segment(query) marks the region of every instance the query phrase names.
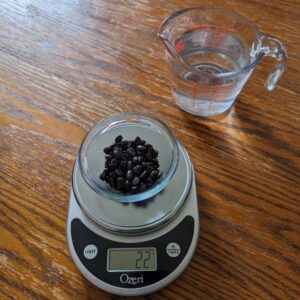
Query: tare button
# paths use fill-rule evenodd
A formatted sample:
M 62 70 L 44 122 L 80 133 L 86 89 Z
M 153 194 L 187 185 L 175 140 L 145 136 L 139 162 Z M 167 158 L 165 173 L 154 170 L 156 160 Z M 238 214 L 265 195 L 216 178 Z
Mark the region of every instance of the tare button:
M 174 242 L 172 242 L 167 245 L 166 250 L 167 254 L 171 257 L 178 257 L 180 254 L 181 250 L 180 246 L 176 243 Z
M 86 259 L 93 259 L 97 256 L 98 252 L 98 250 L 96 246 L 92 244 L 88 245 L 84 248 L 84 249 L 83 253 Z

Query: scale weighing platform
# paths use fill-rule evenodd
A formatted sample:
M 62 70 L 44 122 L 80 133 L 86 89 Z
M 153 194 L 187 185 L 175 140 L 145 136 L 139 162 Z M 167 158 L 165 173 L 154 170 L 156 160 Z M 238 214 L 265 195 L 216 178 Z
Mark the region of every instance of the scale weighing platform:
M 166 188 L 154 197 L 144 201 L 132 203 L 123 203 L 104 198 L 91 189 L 85 181 L 79 170 L 78 162 L 75 162 L 67 223 L 67 241 L 72 258 L 79 270 L 91 283 L 108 292 L 119 295 L 128 296 L 135 296 L 148 294 L 156 291 L 168 285 L 182 273 L 189 263 L 196 248 L 199 234 L 199 221 L 196 190 L 193 168 L 186 150 L 178 142 L 179 152 L 179 159 L 176 171 Z

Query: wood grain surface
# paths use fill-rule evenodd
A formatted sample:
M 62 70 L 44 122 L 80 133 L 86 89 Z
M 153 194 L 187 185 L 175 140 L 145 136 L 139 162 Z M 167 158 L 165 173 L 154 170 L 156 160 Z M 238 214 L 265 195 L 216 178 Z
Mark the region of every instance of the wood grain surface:
M 0 5 L 0 270 L 0 299 L 119 299 L 98 289 L 85 280 L 73 263 L 68 252 L 65 233 L 72 166 L 84 134 L 99 120 L 113 113 L 125 111 L 141 111 L 150 113 L 165 121 L 188 150 L 195 168 L 201 225 L 201 235 L 194 258 L 184 273 L 173 283 L 159 292 L 140 299 L 300 299 L 300 145 L 299 130 L 300 6 L 298 0 L 193 1 L 105 0 L 1 0 Z M 273 93 L 264 90 L 264 83 L 274 60 L 266 58 L 257 67 L 231 110 L 226 115 L 206 119 L 189 115 L 178 108 L 171 97 L 168 71 L 164 61 L 164 50 L 157 38 L 157 30 L 162 19 L 177 9 L 200 5 L 207 7 L 222 7 L 238 12 L 254 21 L 263 33 L 280 38 L 289 52 L 288 68 Z

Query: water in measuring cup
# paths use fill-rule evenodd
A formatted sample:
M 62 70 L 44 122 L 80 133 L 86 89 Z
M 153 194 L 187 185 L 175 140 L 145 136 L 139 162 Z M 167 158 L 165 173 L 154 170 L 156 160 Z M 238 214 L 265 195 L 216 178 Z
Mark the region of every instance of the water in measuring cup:
M 180 49 L 184 44 L 184 48 L 180 53 L 183 59 L 191 65 L 197 70 L 216 74 L 238 70 L 248 65 L 249 61 L 249 51 L 246 44 L 242 41 L 233 33 L 210 27 L 209 31 L 205 28 L 188 32 L 183 35 L 181 39 L 176 41 L 175 49 Z M 207 76 L 198 75 L 187 69 L 177 67 L 173 68 L 173 86 L 172 90 L 173 96 L 178 106 L 187 111 L 197 115 L 208 116 L 221 113 L 229 109 L 240 92 L 244 84 L 250 75 L 251 71 L 241 73 L 241 74 L 224 79 L 212 79 Z

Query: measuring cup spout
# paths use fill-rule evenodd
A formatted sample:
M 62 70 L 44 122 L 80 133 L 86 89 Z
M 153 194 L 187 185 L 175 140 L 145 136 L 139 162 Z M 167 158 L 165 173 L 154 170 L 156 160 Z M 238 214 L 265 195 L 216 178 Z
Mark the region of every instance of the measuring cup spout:
M 165 46 L 166 48 L 169 47 L 170 42 L 168 40 L 164 33 L 159 30 L 158 35 L 158 36 Z
M 174 56 L 177 57 L 178 55 L 173 45 L 170 41 L 168 37 L 171 29 L 171 26 L 176 17 L 185 13 L 188 11 L 193 10 L 192 8 L 188 8 L 186 9 L 178 10 L 169 16 L 164 19 L 161 24 L 158 31 L 158 36 L 163 43 L 167 51 Z
M 166 50 L 174 57 L 177 57 L 177 54 L 175 49 L 172 44 L 167 38 L 167 37 L 162 34 L 158 33 L 158 37 L 160 38 L 164 45 Z
M 159 30 L 158 35 L 158 36 L 163 43 L 165 47 L 166 50 L 172 55 L 176 57 L 177 55 L 177 54 L 172 44 L 168 39 L 165 32 L 164 33 L 165 26 L 163 26 L 163 22 Z

